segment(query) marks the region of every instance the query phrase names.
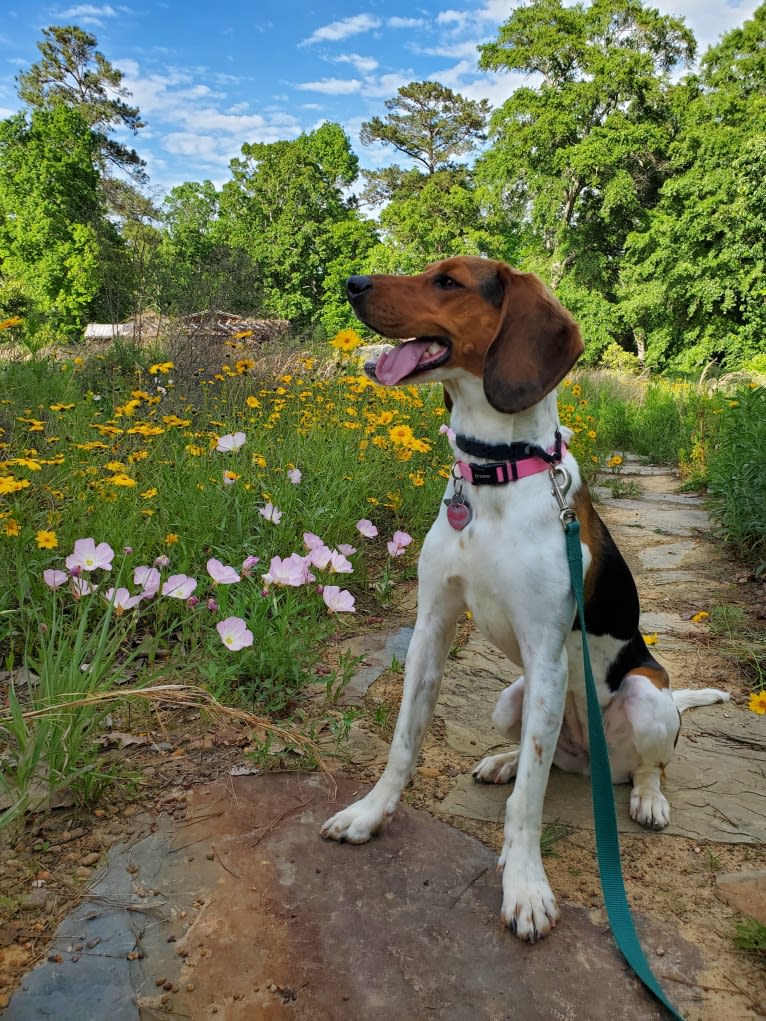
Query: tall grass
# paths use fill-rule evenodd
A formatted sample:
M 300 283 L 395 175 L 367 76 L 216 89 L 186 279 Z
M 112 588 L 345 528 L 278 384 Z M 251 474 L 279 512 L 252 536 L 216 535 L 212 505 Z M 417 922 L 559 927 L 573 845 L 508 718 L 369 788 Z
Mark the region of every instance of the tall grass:
M 582 374 L 578 379 L 589 402 L 602 448 L 633 453 L 653 463 L 677 464 L 684 475 L 703 485 L 707 475 L 706 451 L 718 428 L 717 416 L 724 404 L 723 398 L 708 393 L 685 381 L 658 379 L 647 381 L 640 378 L 596 371 Z
M 759 558 L 762 572 L 766 558 L 766 388 L 745 388 L 739 390 L 722 411 L 719 428 L 709 458 L 709 487 L 712 509 L 726 539 L 742 556 Z

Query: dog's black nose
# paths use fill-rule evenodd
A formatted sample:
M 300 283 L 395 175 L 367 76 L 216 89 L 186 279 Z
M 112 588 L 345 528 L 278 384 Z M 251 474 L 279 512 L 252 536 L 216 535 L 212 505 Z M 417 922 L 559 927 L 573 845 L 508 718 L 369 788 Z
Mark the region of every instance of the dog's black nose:
M 372 281 L 370 277 L 365 275 L 356 275 L 348 278 L 346 285 L 346 289 L 349 300 L 353 300 L 361 295 L 368 290 L 372 288 Z

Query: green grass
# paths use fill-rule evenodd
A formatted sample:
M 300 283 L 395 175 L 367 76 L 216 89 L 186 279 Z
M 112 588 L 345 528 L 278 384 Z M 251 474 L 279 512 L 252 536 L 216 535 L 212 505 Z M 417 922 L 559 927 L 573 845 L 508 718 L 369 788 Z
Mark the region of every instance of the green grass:
M 709 487 L 712 509 L 724 538 L 744 558 L 757 558 L 761 573 L 766 566 L 766 389 L 761 387 L 751 389 L 746 387 L 739 390 L 733 398 L 727 402 L 720 416 L 720 425 L 709 455 Z

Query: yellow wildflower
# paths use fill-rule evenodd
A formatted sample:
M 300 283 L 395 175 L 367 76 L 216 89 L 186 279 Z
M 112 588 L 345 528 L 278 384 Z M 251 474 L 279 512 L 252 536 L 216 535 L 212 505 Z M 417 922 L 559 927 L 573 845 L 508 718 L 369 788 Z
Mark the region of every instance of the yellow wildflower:
M 18 521 L 12 518 L 8 518 L 4 524 L 4 531 L 7 536 L 14 537 L 19 535 L 21 530 Z
M 388 432 L 389 437 L 394 444 L 404 446 L 409 446 L 414 438 L 413 430 L 408 426 L 403 424 L 392 428 Z
M 330 342 L 330 346 L 345 353 L 350 353 L 362 344 L 362 338 L 351 328 L 346 330 L 341 330 Z
M 58 540 L 54 531 L 46 530 L 38 530 L 36 537 L 37 546 L 41 549 L 53 549 L 58 547 Z
M 141 493 L 141 497 L 147 500 L 152 498 L 157 495 L 158 491 L 155 487 L 152 487 Z
M 248 396 L 245 403 L 249 408 L 253 409 L 260 408 L 261 404 L 259 400 L 254 396 Z
M 165 541 L 167 545 L 172 545 L 178 542 L 178 535 L 175 533 L 167 533 L 165 537 Z
M 757 692 L 753 692 L 750 696 L 748 707 L 750 710 L 760 715 L 766 715 L 766 689 Z
M 22 480 L 18 480 L 11 476 L 0 476 L 0 495 L 4 495 L 17 492 L 30 486 L 30 482 L 26 479 Z
M 150 366 L 148 371 L 152 375 L 167 374 L 174 368 L 174 364 L 171 360 L 166 362 L 156 363 Z

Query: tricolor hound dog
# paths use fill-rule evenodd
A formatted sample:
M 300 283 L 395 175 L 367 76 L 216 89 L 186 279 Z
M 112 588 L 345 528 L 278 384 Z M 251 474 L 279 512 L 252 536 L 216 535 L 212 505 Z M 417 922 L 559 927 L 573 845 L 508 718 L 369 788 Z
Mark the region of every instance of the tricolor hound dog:
M 459 617 L 469 609 L 479 630 L 514 662 L 523 666 L 524 674 L 500 694 L 492 719 L 499 732 L 520 742 L 518 751 L 489 756 L 474 767 L 475 780 L 491 783 L 516 782 L 507 803 L 500 867 L 503 871 L 502 919 L 522 940 L 535 941 L 557 924 L 558 908 L 543 867 L 540 849 L 542 806 L 551 763 L 566 771 L 588 773 L 589 759 L 580 626 L 576 623 L 563 531 L 549 473 L 550 464 L 561 464 L 572 478 L 568 499 L 580 520 L 584 561 L 587 633 L 609 750 L 613 783 L 632 782 L 630 816 L 646 827 L 660 829 L 669 823 L 669 805 L 660 788 L 661 774 L 673 756 L 682 710 L 729 697 L 716 689 L 671 691 L 667 672 L 650 654 L 639 630 L 639 604 L 633 576 L 595 510 L 559 423 L 555 389 L 584 349 L 577 325 L 537 277 L 485 258 L 459 257 L 435 263 L 417 276 L 352 276 L 347 283 L 347 295 L 359 319 L 385 338 L 408 338 L 365 367 L 369 377 L 384 386 L 442 381 L 455 437 L 456 465 L 440 511 L 424 542 L 420 558 L 417 622 L 407 655 L 402 702 L 386 769 L 371 792 L 327 821 L 320 832 L 327 838 L 364 843 L 392 817 L 404 786 L 410 781 L 438 695 L 444 666 Z

